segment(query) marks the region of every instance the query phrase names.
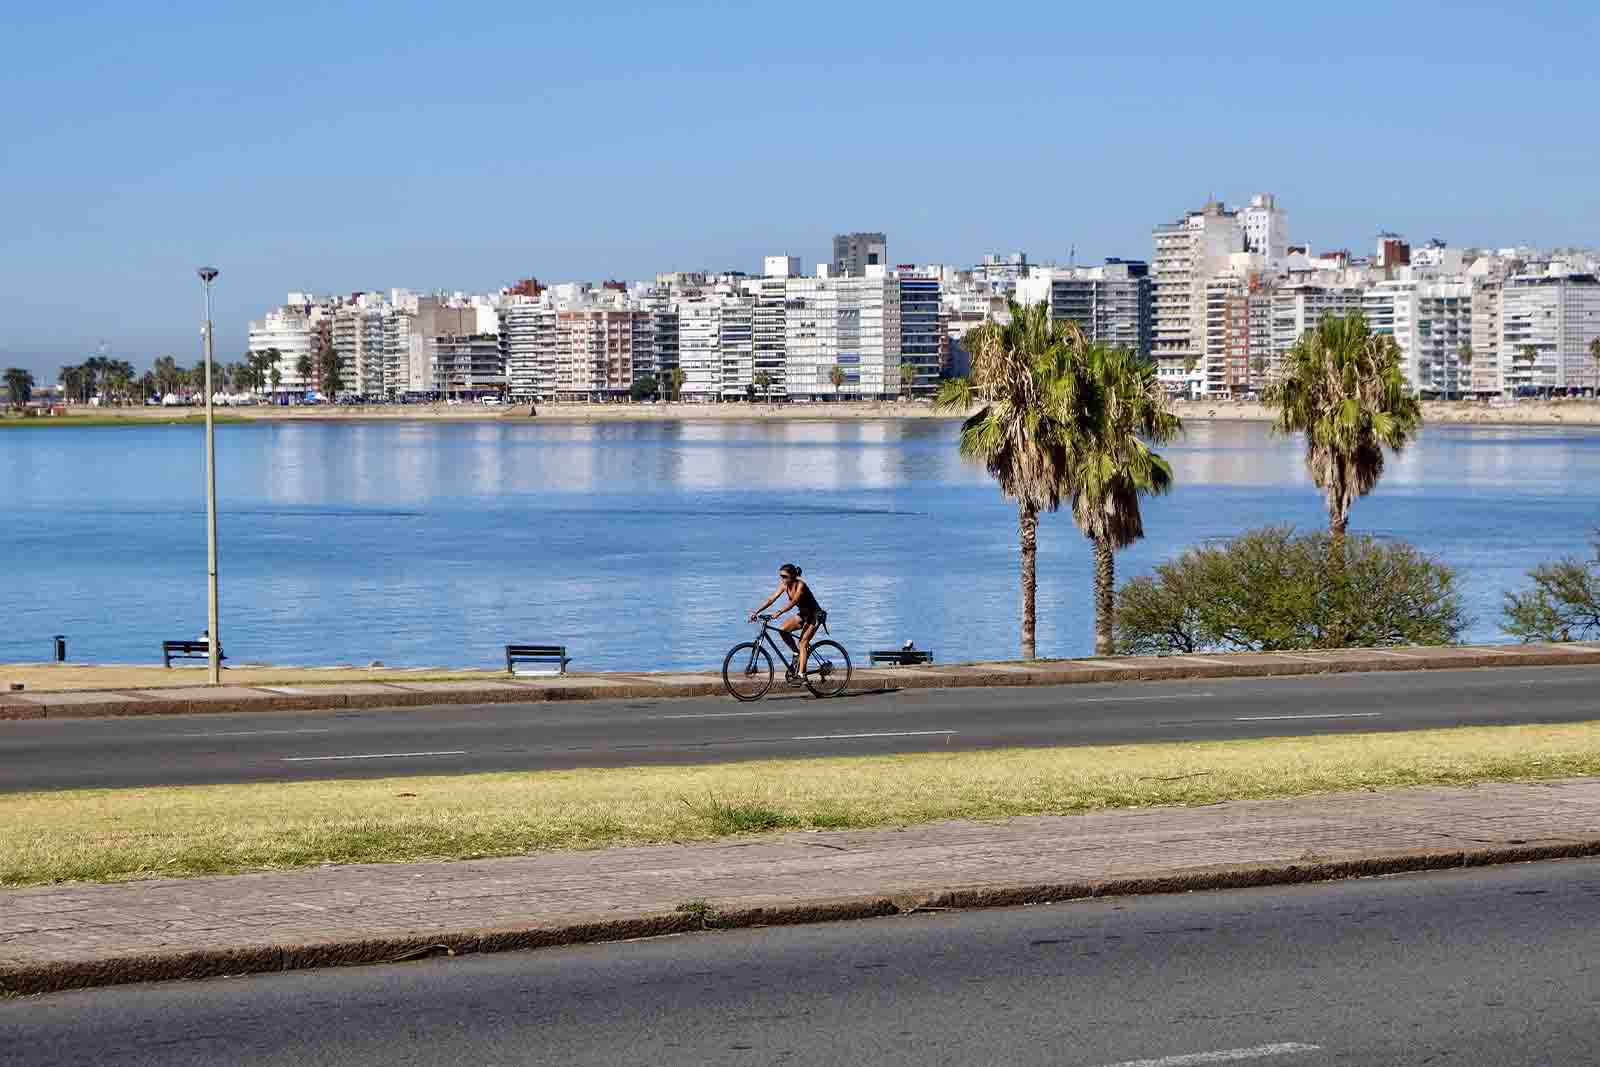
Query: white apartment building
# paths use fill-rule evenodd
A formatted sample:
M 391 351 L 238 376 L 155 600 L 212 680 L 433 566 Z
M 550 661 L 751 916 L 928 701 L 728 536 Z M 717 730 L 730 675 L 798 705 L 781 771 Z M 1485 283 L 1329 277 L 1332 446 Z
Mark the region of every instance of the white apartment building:
M 1245 250 L 1263 257 L 1268 266 L 1276 265 L 1287 257 L 1288 234 L 1287 212 L 1277 206 L 1275 196 L 1264 192 L 1253 197 L 1248 206 L 1239 211 L 1240 224 L 1244 234 Z
M 1306 331 L 1315 327 L 1328 315 L 1340 317 L 1362 311 L 1362 290 L 1354 286 L 1305 284 L 1275 288 L 1271 295 L 1271 340 L 1266 356 L 1267 360 L 1266 377 L 1270 381 L 1282 366 L 1287 353 Z
M 1472 288 L 1465 280 L 1446 282 L 1418 281 L 1409 270 L 1402 270 L 1406 277 L 1377 282 L 1363 293 L 1362 310 L 1373 333 L 1392 335 L 1401 351 L 1403 375 L 1413 390 L 1428 396 L 1455 397 L 1471 390 L 1471 374 L 1462 374 L 1461 347 L 1472 342 Z
M 678 366 L 684 375 L 679 395 L 684 402 L 714 402 L 721 396 L 722 382 L 720 345 L 722 334 L 722 297 L 710 297 L 684 301 L 677 304 L 678 332 Z
M 1152 290 L 1147 263 L 1112 259 L 1097 267 L 1038 268 L 1016 282 L 1015 298 L 1019 304 L 1028 305 L 1047 299 L 1052 321 L 1075 321 L 1090 340 L 1147 357 L 1152 353 Z
M 1203 391 L 1205 378 L 1199 367 L 1205 356 L 1206 283 L 1229 268 L 1232 255 L 1244 251 L 1244 232 L 1237 212 L 1227 211 L 1221 203 L 1214 200 L 1172 224 L 1154 228 L 1155 253 L 1152 278 L 1153 324 L 1152 353 L 1158 362 L 1160 379 L 1172 393 Z
M 329 311 L 329 301 L 303 293 L 289 293 L 283 306 L 268 311 L 261 320 L 251 321 L 248 328 L 248 347 L 251 352 L 263 352 L 274 349 L 280 354 L 276 365 L 280 376 L 278 392 L 301 393 L 312 387 L 312 382 L 306 380 L 298 373 L 302 355 L 315 358 L 322 324 Z
M 1600 335 L 1600 284 L 1593 275 L 1523 274 L 1508 279 L 1500 292 L 1499 370 L 1505 392 L 1533 390 L 1592 396 L 1600 386 L 1600 368 L 1589 348 Z
M 865 277 L 805 277 L 788 279 L 786 287 L 785 339 L 787 392 L 790 397 L 817 400 L 840 398 L 890 398 L 898 395 L 901 334 L 899 281 L 881 268 L 869 268 Z M 834 367 L 839 368 L 842 385 L 833 385 Z

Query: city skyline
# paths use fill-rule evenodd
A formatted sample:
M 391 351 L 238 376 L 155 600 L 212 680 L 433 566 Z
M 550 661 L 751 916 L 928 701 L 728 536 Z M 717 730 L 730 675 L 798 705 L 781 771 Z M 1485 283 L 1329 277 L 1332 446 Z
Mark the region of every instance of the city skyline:
M 26 100 L 7 136 L 20 165 L 0 173 L 11 230 L 0 276 L 11 299 L 0 330 L 0 360 L 47 374 L 106 343 L 114 356 L 197 355 L 199 299 L 192 268 L 215 261 L 219 353 L 240 354 L 249 316 L 290 289 L 329 292 L 391 285 L 488 291 L 517 278 L 636 278 L 676 269 L 755 270 L 773 250 L 825 262 L 835 232 L 886 231 L 898 262 L 974 262 L 985 252 L 1025 249 L 1039 259 L 1149 258 L 1148 227 L 1212 195 L 1233 204 L 1266 187 L 1296 207 L 1295 237 L 1317 248 L 1366 248 L 1380 229 L 1462 245 L 1600 246 L 1595 147 L 1568 134 L 1593 125 L 1594 75 L 1583 46 L 1600 24 L 1589 6 L 1555 2 L 1535 11 L 1371 3 L 1322 12 L 1208 11 L 1203 25 L 1180 3 L 1129 26 L 1114 13 L 1027 5 L 993 26 L 937 2 L 906 11 L 825 4 L 740 14 L 700 4 L 592 11 L 463 11 L 442 23 L 418 4 L 317 11 L 292 4 L 246 15 L 183 4 L 155 18 L 132 10 L 55 10 L 18 19 L 7 50 L 13 99 Z M 449 71 L 419 91 L 416 70 Z M 430 33 L 407 38 L 405 27 L 426 17 Z

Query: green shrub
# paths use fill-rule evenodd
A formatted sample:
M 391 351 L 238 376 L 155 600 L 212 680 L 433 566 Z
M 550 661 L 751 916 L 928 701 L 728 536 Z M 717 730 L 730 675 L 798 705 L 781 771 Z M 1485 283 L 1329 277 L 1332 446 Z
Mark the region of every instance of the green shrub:
M 1539 565 L 1528 572 L 1533 587 L 1521 593 L 1506 593 L 1503 611 L 1505 631 L 1525 641 L 1542 640 L 1549 641 L 1600 638 L 1600 531 L 1596 531 L 1595 560 L 1587 561 L 1572 557 Z
M 1262 651 L 1455 643 L 1467 624 L 1452 569 L 1407 544 L 1354 536 L 1347 541 L 1342 583 L 1329 577 L 1330 536 L 1325 532 L 1298 535 L 1289 527 L 1275 526 L 1243 533 L 1221 545 L 1195 547 L 1158 566 L 1152 576 L 1134 579 L 1119 588 L 1116 614 L 1118 651 L 1124 654 L 1155 654 L 1206 651 Z

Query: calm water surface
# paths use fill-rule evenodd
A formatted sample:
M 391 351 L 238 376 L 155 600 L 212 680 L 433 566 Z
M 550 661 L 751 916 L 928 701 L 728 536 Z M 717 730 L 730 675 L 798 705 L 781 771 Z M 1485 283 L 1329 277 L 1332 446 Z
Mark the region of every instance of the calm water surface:
M 956 456 L 954 423 L 927 421 L 787 421 L 772 424 L 691 422 L 671 424 L 255 424 L 218 427 L 222 634 L 233 663 L 493 664 L 508 640 L 568 643 L 580 669 L 711 668 L 748 630 L 743 617 L 773 590 L 778 563 L 798 561 L 831 614 L 834 632 L 858 655 L 911 638 L 944 660 L 1015 657 L 1018 637 L 1015 511 L 984 473 Z M 74 662 L 158 662 L 161 639 L 194 637 L 206 625 L 203 433 L 190 427 L 84 428 L 0 433 L 0 661 L 47 660 L 53 633 L 66 633 Z M 1354 512 L 1352 530 L 1413 541 L 1463 572 L 1477 639 L 1498 636 L 1500 598 L 1534 561 L 1584 551 L 1600 515 L 1600 433 L 1520 428 L 1429 428 Z M 1119 555 L 1119 578 L 1143 572 L 1185 546 L 1274 521 L 1321 526 L 1324 506 L 1303 470 L 1299 445 L 1255 424 L 1195 423 L 1173 448 L 1179 489 L 1146 505 L 1147 540 Z M 1091 554 L 1067 514 L 1040 524 L 1039 653 L 1081 655 L 1092 649 Z

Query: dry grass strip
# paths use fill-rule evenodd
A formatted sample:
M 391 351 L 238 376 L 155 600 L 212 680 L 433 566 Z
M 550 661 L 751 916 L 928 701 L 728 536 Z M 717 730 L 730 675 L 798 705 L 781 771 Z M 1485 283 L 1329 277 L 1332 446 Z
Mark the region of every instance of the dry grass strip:
M 960 818 L 979 819 L 1294 796 L 1357 789 L 1600 775 L 1600 723 L 1569 725 L 1496 727 L 1300 738 L 764 761 L 704 766 L 600 769 L 320 782 L 0 794 L 0 885 L 210 874 L 322 864 L 478 857 L 678 841 L 791 828 L 860 828 Z

